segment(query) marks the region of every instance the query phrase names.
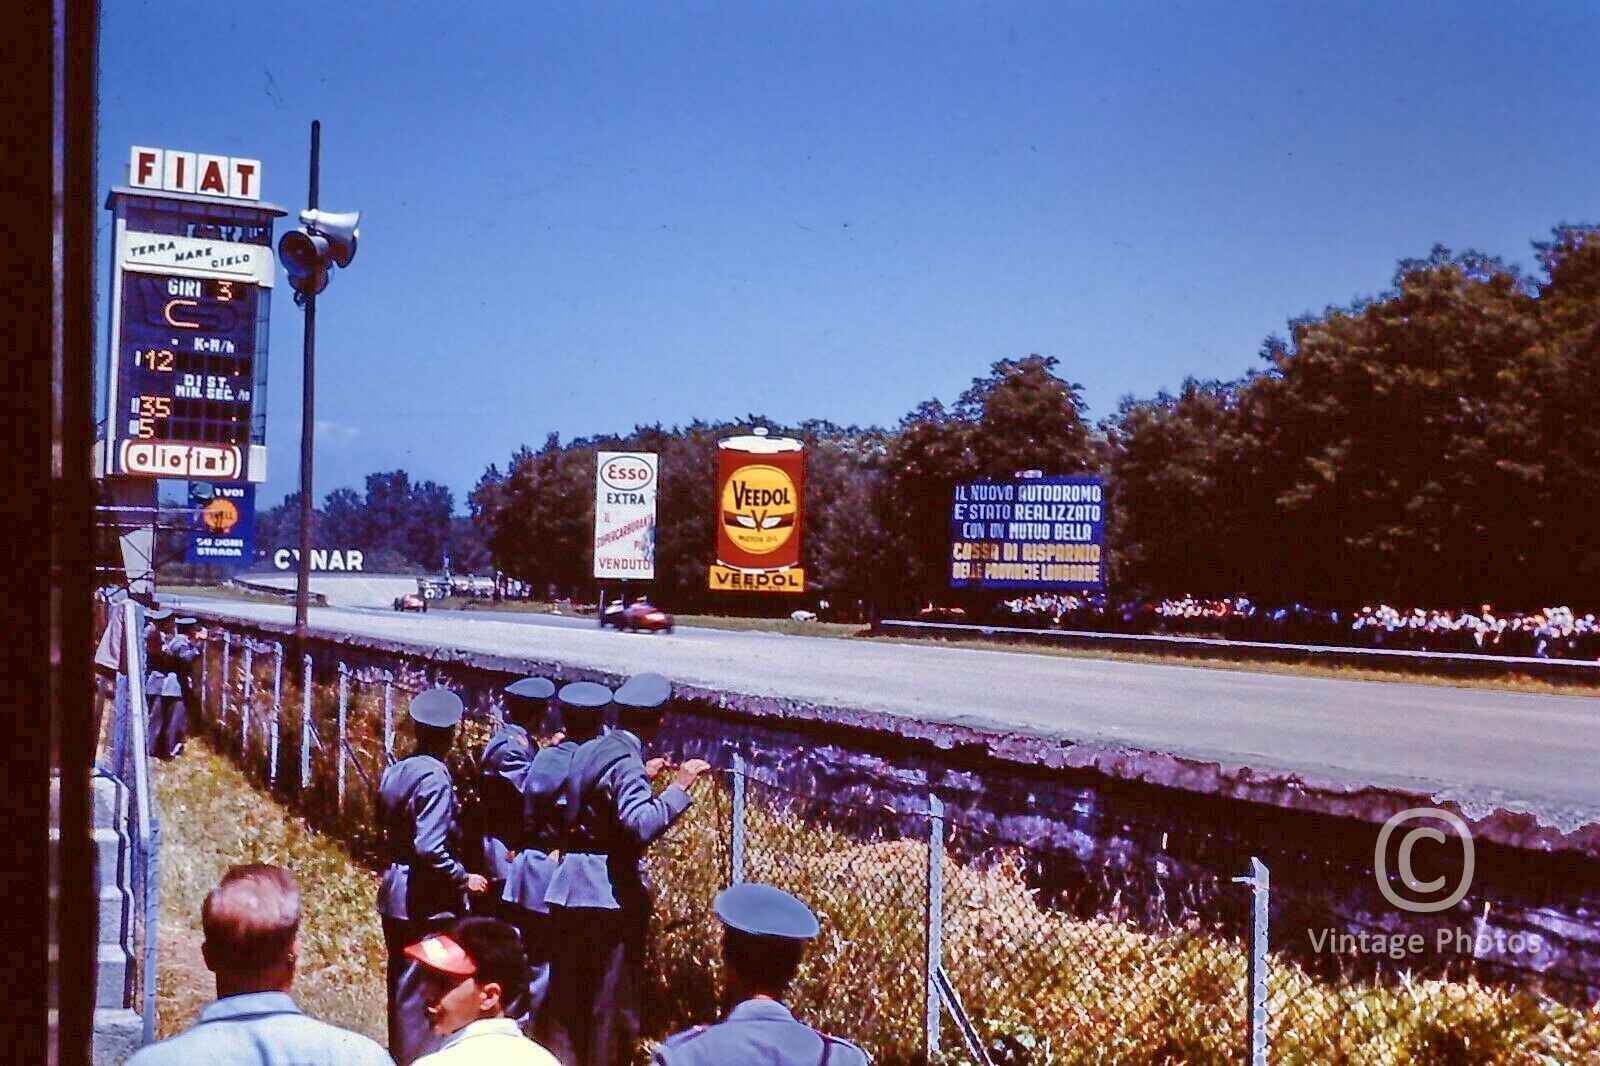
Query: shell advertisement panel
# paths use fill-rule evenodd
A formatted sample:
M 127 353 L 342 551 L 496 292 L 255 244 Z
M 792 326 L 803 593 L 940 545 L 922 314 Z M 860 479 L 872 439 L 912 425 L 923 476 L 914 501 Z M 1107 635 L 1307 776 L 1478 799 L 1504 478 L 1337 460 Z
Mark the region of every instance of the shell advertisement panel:
M 718 441 L 716 495 L 716 561 L 711 568 L 709 584 L 712 590 L 799 593 L 806 589 L 801 561 L 804 488 L 804 452 L 801 440 L 768 436 L 763 428 L 750 435 L 729 438 Z

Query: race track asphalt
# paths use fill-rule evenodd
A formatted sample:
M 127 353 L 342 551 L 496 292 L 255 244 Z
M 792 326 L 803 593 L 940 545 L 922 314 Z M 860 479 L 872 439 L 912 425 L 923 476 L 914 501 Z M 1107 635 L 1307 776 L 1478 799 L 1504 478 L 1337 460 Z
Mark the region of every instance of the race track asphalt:
M 679 627 L 673 634 L 637 634 L 598 629 L 592 618 L 450 611 L 400 615 L 388 610 L 331 607 L 311 610 L 310 627 L 414 644 L 534 658 L 622 674 L 655 670 L 677 681 L 734 692 L 785 697 L 958 725 L 990 733 L 1025 733 L 1070 743 L 1157 752 L 1271 773 L 1291 773 L 1354 790 L 1366 787 L 1418 790 L 1474 808 L 1525 810 L 1562 829 L 1600 822 L 1600 698 L 1537 695 L 1397 682 L 1352 681 L 1177 665 L 1157 665 L 946 647 L 932 643 L 834 639 Z M 284 625 L 293 621 L 289 607 L 189 597 L 183 602 L 207 612 Z

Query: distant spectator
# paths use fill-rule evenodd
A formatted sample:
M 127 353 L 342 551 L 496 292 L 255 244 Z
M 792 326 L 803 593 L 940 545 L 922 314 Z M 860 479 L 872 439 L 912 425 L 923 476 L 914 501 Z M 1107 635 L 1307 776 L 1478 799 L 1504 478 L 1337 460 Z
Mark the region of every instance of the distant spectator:
M 528 986 L 527 965 L 520 937 L 513 927 L 494 918 L 474 917 L 459 920 L 442 933 L 433 934 L 404 950 L 418 965 L 426 1014 L 434 1034 L 445 1039 L 439 1049 L 416 1060 L 420 1066 L 557 1066 L 557 1060 L 545 1049 L 526 1037 L 513 1019 L 506 1017 L 506 1005 Z
M 300 891 L 292 875 L 280 866 L 246 865 L 232 867 L 206 898 L 202 907 L 203 959 L 216 978 L 217 999 L 202 1010 L 195 1025 L 183 1033 L 138 1051 L 129 1061 L 129 1066 L 323 1066 L 394 1066 L 388 1055 L 372 1040 L 303 1015 L 289 994 L 299 953 Z

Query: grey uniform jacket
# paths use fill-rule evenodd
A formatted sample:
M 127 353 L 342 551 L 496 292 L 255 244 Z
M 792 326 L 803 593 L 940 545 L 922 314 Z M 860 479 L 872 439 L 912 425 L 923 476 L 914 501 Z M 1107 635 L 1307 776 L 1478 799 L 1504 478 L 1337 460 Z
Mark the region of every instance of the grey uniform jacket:
M 644 848 L 664 832 L 692 801 L 687 792 L 674 784 L 655 797 L 637 748 L 612 731 L 584 743 L 576 754 L 564 787 L 566 801 L 573 812 L 567 836 L 567 850 L 561 856 L 545 897 L 549 905 L 573 908 L 620 909 L 623 904 L 618 894 L 636 897 L 644 891 L 640 864 Z
M 463 914 L 467 871 L 461 861 L 454 792 L 449 771 L 443 762 L 430 755 L 416 754 L 386 768 L 380 781 L 378 803 L 379 826 L 390 863 L 382 878 L 378 899 L 378 912 L 389 917 L 416 920 Z
M 521 784 L 534 752 L 534 744 L 526 729 L 507 721 L 491 738 L 485 746 L 479 765 L 479 796 L 482 808 L 483 850 L 486 877 L 498 881 L 507 878 L 511 863 L 508 852 L 516 849 L 509 839 L 515 836 L 522 816 Z
M 551 853 L 565 847 L 565 828 L 563 786 L 580 746 L 577 741 L 564 740 L 558 744 L 548 745 L 535 753 L 522 779 L 522 805 L 519 836 L 514 843 L 518 850 L 510 865 L 502 895 L 503 900 L 537 913 L 548 913 L 546 894 L 559 862 Z
M 652 1059 L 653 1066 L 724 1066 L 742 1063 L 758 1063 L 765 1066 L 863 1066 L 870 1062 L 863 1049 L 846 1040 L 823 1034 L 795 1019 L 784 1003 L 769 999 L 748 999 L 735 1006 L 721 1023 L 685 1030 L 666 1039 L 658 1047 Z

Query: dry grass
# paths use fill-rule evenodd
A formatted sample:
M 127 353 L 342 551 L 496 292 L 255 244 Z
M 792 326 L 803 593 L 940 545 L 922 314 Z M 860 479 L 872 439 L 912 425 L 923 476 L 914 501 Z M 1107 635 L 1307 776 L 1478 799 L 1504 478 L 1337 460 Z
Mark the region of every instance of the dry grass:
M 214 997 L 214 984 L 200 956 L 199 912 L 205 895 L 230 865 L 252 862 L 276 863 L 294 871 L 303 891 L 300 965 L 294 995 L 305 1012 L 385 1042 L 384 949 L 376 909 L 378 875 L 356 862 L 345 848 L 282 808 L 200 737 L 193 737 L 179 760 L 156 764 L 156 794 L 162 820 L 161 895 L 158 990 L 158 1033 L 164 1037 L 191 1025 L 201 1008 Z
M 979 867 L 943 860 L 944 964 L 967 1009 L 1000 1061 L 1056 1064 L 1231 1064 L 1246 1061 L 1246 956 L 1239 944 L 1196 927 L 1155 934 L 1109 920 L 1082 920 L 1041 906 L 1019 855 L 1002 855 Z M 889 839 L 865 843 L 755 803 L 748 809 L 746 878 L 778 884 L 799 893 L 822 917 L 823 933 L 811 947 L 791 999 L 802 1018 L 863 1043 L 879 1064 L 913 1063 L 921 1059 L 923 925 L 928 849 L 921 840 Z M 1600 1061 L 1600 1006 L 1583 1013 L 1527 993 L 1463 981 L 1417 980 L 1398 986 L 1327 982 L 1280 958 L 1272 969 L 1272 1062 L 1285 1064 L 1546 1066 Z M 649 858 L 658 888 L 654 1029 L 661 1033 L 714 1018 L 717 929 L 708 901 L 727 880 L 726 797 L 709 788 Z M 942 1046 L 959 1049 L 959 1038 L 947 1021 Z M 946 1052 L 940 1059 L 951 1066 L 968 1062 L 963 1052 Z

